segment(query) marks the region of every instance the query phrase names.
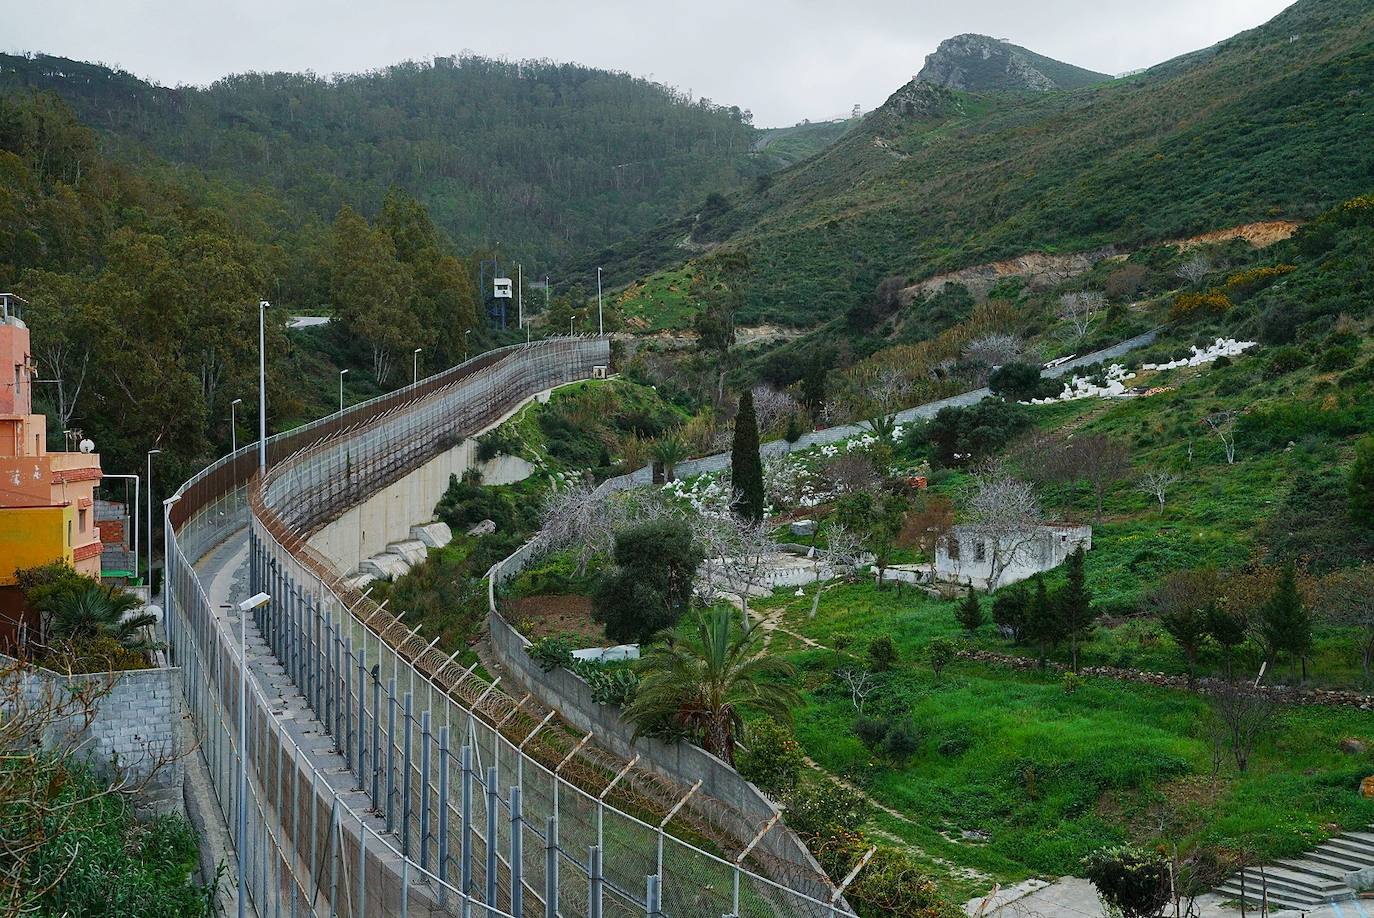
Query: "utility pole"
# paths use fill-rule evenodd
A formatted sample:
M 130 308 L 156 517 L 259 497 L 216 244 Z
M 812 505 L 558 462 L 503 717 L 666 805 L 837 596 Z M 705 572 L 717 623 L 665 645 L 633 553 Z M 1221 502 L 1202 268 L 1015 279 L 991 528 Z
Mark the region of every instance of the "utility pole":
M 236 407 L 242 403 L 242 398 L 231 401 L 231 456 L 237 452 L 236 423 Z
M 598 319 L 598 336 L 604 336 L 604 328 L 602 314 L 602 268 L 598 267 L 597 271 Z

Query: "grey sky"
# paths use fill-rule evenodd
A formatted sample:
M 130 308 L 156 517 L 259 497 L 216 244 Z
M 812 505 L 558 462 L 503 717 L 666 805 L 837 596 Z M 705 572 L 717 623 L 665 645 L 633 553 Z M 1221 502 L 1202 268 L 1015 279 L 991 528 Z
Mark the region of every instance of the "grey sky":
M 553 59 L 627 71 L 753 111 L 758 125 L 773 126 L 845 115 L 855 103 L 871 109 L 915 73 L 941 39 L 963 32 L 987 33 L 1071 63 L 1112 74 L 1143 67 L 1210 44 L 1268 20 L 1293 0 L 878 0 L 678 0 L 509 0 L 485 4 L 461 0 L 297 0 L 57 0 L 46 3 L 6 2 L 0 10 L 0 40 L 9 51 L 36 51 L 113 64 L 163 84 L 203 84 L 229 73 L 256 70 L 311 70 L 323 74 L 361 71 L 404 60 L 469 51 L 493 57 Z

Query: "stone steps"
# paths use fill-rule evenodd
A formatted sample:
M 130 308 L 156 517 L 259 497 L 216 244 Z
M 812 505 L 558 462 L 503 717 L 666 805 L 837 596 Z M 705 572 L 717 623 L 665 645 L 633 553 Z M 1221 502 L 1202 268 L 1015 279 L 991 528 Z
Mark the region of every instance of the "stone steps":
M 1271 907 L 1309 909 L 1327 903 L 1351 900 L 1355 894 L 1348 881 L 1348 873 L 1374 868 L 1374 831 L 1351 831 L 1329 839 L 1302 857 L 1283 860 L 1262 869 L 1256 867 L 1246 868 L 1230 878 L 1216 890 L 1223 895 L 1257 904 L 1266 898 Z

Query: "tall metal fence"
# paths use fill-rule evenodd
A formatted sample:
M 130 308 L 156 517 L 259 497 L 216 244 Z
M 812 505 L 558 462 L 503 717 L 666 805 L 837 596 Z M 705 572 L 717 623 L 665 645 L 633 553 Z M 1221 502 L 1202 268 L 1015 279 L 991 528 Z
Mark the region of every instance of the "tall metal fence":
M 436 644 L 364 595 L 348 591 L 335 570 L 304 541 L 311 531 L 538 391 L 587 375 L 608 357 L 606 341 L 572 341 L 557 350 L 516 354 L 413 405 L 384 413 L 274 463 L 261 486 L 250 490 L 251 526 L 250 588 L 274 596 L 257 616 L 257 627 L 284 669 L 283 676 L 320 720 L 371 808 L 396 838 L 398 851 L 459 891 L 512 914 L 611 915 L 849 915 L 817 869 L 808 878 L 815 898 L 742 866 L 758 839 L 739 841 L 732 860 L 703 851 L 667 831 L 672 819 L 686 820 L 692 794 L 597 749 L 590 735 L 570 734 L 556 716 L 507 695 L 436 649 Z M 746 827 L 760 837 L 779 821 Z

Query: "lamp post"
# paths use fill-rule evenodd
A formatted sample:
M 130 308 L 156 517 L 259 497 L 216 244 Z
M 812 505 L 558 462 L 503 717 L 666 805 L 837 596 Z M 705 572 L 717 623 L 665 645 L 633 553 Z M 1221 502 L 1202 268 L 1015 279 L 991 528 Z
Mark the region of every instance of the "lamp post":
M 423 349 L 422 347 L 418 347 L 413 350 L 413 385 L 418 384 L 418 355 Z
M 246 712 L 248 667 L 246 655 L 246 637 L 248 616 L 250 612 L 270 601 L 270 595 L 261 592 L 237 604 L 241 615 L 240 652 L 241 673 L 240 679 L 238 731 L 239 747 L 237 854 L 238 908 L 238 918 L 245 918 L 247 892 L 245 879 L 247 806 L 246 801 L 247 782 L 246 777 Z
M 464 362 L 466 362 L 468 358 L 469 340 L 468 336 L 471 334 L 472 329 L 466 329 L 464 332 Z
M 155 448 L 147 451 L 147 479 L 148 483 L 147 506 L 147 569 L 149 593 L 149 602 L 152 598 L 153 536 L 152 521 L 154 492 L 151 472 L 153 455 L 161 453 L 161 449 Z
M 604 329 L 602 307 L 602 268 L 598 266 L 597 273 L 598 307 L 598 336 L 604 336 Z
M 344 377 L 351 371 L 348 369 L 342 369 L 339 374 L 339 411 L 342 413 L 344 409 Z
M 243 402 L 239 397 L 231 402 L 231 456 L 237 452 L 236 425 L 236 407 Z
M 269 302 L 264 300 L 260 302 L 259 319 L 259 355 L 260 359 L 259 388 L 259 468 L 265 471 L 266 465 L 266 428 L 265 373 L 265 311 L 269 306 Z
M 522 264 L 517 264 L 517 293 L 518 315 L 518 327 L 523 327 L 524 323 L 523 312 L 523 293 Z

